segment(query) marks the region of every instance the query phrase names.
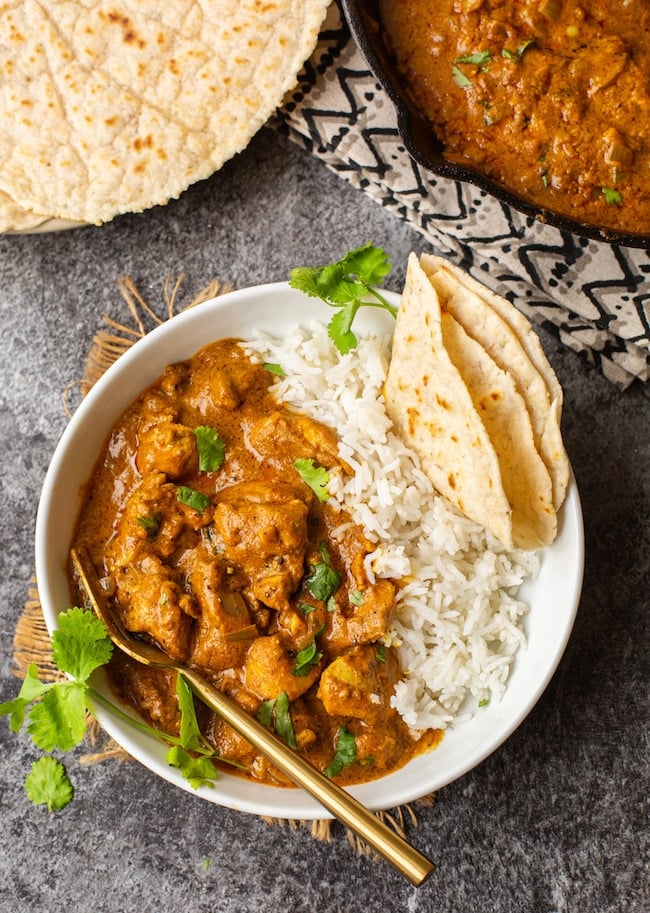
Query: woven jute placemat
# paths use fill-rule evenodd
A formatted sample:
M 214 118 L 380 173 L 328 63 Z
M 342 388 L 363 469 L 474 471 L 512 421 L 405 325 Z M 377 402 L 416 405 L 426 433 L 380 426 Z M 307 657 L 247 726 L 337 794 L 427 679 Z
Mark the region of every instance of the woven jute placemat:
M 62 393 L 64 413 L 70 418 L 83 398 L 109 367 L 140 338 L 176 314 L 233 289 L 215 278 L 184 302 L 181 291 L 185 276 L 166 277 L 162 291 L 162 303 L 156 307 L 147 303 L 130 277 L 119 277 L 118 288 L 126 308 L 124 323 L 104 315 L 94 337 L 80 377 L 69 384 Z M 22 679 L 33 662 L 37 665 L 41 681 L 55 681 L 63 678 L 53 661 L 49 633 L 42 613 L 37 580 L 33 578 L 14 633 L 12 673 Z M 102 732 L 94 720 L 90 720 L 86 740 L 87 750 L 79 759 L 82 764 L 131 762 L 129 754 L 109 736 Z M 415 802 L 376 814 L 400 835 L 406 836 L 407 827 L 418 826 L 418 809 L 431 808 L 435 802 L 435 795 L 431 794 Z M 332 839 L 332 829 L 339 824 L 329 819 L 310 821 L 262 817 L 270 825 L 307 829 L 315 839 L 328 842 Z M 347 831 L 348 842 L 360 855 L 375 855 L 373 851 L 355 835 Z

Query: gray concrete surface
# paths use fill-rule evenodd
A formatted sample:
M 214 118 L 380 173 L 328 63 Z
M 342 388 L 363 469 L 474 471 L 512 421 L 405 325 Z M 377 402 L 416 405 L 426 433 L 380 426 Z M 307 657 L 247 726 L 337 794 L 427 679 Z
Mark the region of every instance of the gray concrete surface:
M 69 764 L 77 795 L 69 807 L 53 815 L 28 803 L 21 783 L 36 752 L 25 734 L 16 735 L 0 720 L 0 913 L 195 913 L 401 911 L 459 913 L 640 913 L 648 909 L 647 753 L 647 688 L 649 389 L 637 384 L 622 394 L 544 331 L 541 339 L 566 390 L 564 433 L 583 501 L 587 556 L 584 589 L 575 629 L 559 669 L 533 712 L 504 746 L 473 771 L 439 792 L 434 808 L 420 810 L 418 827 L 409 826 L 409 838 L 439 863 L 433 878 L 418 890 L 384 864 L 354 855 L 338 827 L 330 844 L 315 842 L 306 831 L 275 828 L 256 818 L 209 805 L 158 780 L 135 762 L 79 766 L 77 751 Z M 409 249 L 425 250 L 421 237 L 278 135 L 265 129 L 242 155 L 167 207 L 119 218 L 105 227 L 31 237 L 0 237 L 1 432 L 0 701 L 13 697 L 19 684 L 11 675 L 12 639 L 33 572 L 33 532 L 41 484 L 56 443 L 67 422 L 60 397 L 67 384 L 78 377 L 103 313 L 122 320 L 125 313 L 115 280 L 128 273 L 150 301 L 160 300 L 164 275 L 185 272 L 188 293 L 215 275 L 238 286 L 286 278 L 291 265 L 325 261 L 370 238 L 386 248 L 396 265 L 388 285 L 399 290 Z

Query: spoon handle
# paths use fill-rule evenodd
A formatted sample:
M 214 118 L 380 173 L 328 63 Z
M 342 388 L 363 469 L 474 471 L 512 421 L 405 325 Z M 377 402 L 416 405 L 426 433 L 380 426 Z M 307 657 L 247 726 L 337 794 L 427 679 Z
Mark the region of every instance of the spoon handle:
M 199 674 L 190 669 L 182 668 L 182 674 L 198 696 L 252 745 L 265 756 L 293 782 L 311 794 L 334 816 L 360 837 L 408 878 L 411 883 L 418 886 L 430 875 L 435 866 L 431 861 L 408 843 L 353 797 L 292 750 L 279 738 L 247 713 L 235 702 L 214 688 Z

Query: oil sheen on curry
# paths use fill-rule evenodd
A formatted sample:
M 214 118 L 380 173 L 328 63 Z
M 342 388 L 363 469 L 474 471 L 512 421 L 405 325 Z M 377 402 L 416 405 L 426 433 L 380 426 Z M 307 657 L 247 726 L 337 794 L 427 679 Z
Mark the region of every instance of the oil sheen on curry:
M 382 0 L 381 10 L 386 39 L 418 105 L 433 124 L 446 158 L 485 174 L 515 194 L 542 208 L 588 223 L 634 233 L 650 233 L 650 3 L 646 0 L 578 0 L 392 0 Z
M 437 744 L 440 734 L 432 731 L 416 741 L 389 702 L 400 670 L 394 650 L 384 644 L 397 588 L 389 579 L 368 580 L 363 561 L 374 548 L 351 518 L 319 498 L 295 466 L 347 470 L 339 459 L 336 435 L 324 425 L 279 405 L 270 389 L 273 376 L 263 365 L 252 363 L 237 340 L 222 340 L 205 347 L 190 360 L 169 366 L 153 386 L 143 393 L 117 423 L 87 488 L 74 543 L 87 548 L 112 597 L 113 608 L 128 631 L 159 644 L 170 656 L 197 669 L 252 714 L 260 716 L 272 700 L 287 706 L 297 750 L 323 771 L 331 764 L 341 728 L 355 739 L 356 759 L 336 776 L 345 785 L 377 778 L 405 764 L 413 755 Z M 160 730 L 177 735 L 179 720 L 174 674 L 139 665 L 116 651 L 110 664 L 111 687 Z M 283 776 L 227 725 L 202 706 L 196 709 L 204 732 L 222 758 L 241 766 L 245 775 L 267 784 L 288 785 Z

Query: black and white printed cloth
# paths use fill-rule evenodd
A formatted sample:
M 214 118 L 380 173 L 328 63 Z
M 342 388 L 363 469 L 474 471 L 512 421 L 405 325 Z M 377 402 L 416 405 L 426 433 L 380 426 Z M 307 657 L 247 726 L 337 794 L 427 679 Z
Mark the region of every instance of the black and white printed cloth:
M 531 321 L 553 330 L 565 345 L 581 354 L 622 390 L 636 378 L 646 381 L 650 375 L 650 256 L 648 252 L 585 239 L 541 223 L 514 210 L 474 186 L 431 175 L 412 160 L 398 133 L 396 112 L 387 94 L 378 84 L 351 37 L 338 6 L 334 2 L 324 24 L 316 50 L 302 72 L 298 88 L 277 115 L 275 126 L 350 182 L 420 231 L 438 253 L 446 256 L 496 292 L 511 300 Z

